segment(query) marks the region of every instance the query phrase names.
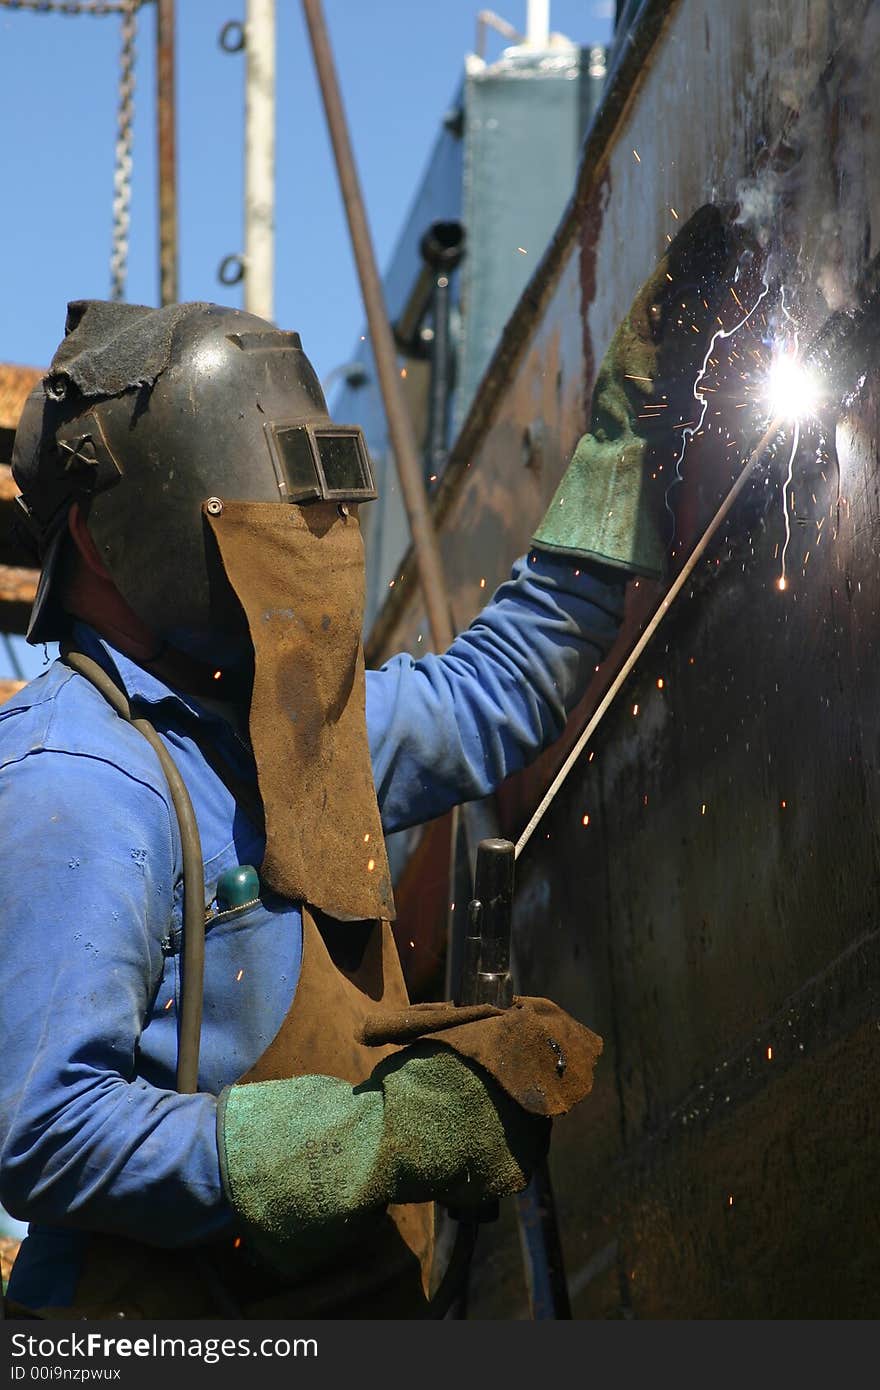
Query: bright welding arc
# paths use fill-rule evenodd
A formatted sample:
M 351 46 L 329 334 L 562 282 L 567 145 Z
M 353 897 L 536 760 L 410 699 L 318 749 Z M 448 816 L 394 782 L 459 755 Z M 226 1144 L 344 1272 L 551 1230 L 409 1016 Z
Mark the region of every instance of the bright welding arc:
M 771 418 L 780 417 L 795 423 L 817 413 L 820 402 L 820 394 L 818 384 L 809 371 L 796 357 L 796 351 L 790 352 L 783 347 L 775 352 L 768 376 L 765 394 L 768 406 L 768 414 Z

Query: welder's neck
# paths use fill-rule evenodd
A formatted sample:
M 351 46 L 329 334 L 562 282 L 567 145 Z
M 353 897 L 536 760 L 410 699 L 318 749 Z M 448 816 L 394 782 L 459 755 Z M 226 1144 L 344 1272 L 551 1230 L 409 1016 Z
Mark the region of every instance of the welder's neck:
M 133 611 L 111 580 L 97 574 L 85 564 L 79 556 L 75 556 L 69 570 L 62 598 L 63 606 L 66 612 L 86 623 L 118 649 L 137 663 L 143 665 L 159 656 L 164 645 L 162 641 Z
M 240 732 L 247 729 L 252 684 L 252 680 L 233 671 L 222 670 L 206 664 L 165 643 L 156 657 L 138 662 L 165 684 L 180 692 L 193 696 L 206 706 L 220 714 Z
M 170 646 L 137 616 L 109 578 L 96 573 L 77 557 L 72 565 L 63 594 L 63 606 L 68 613 L 87 624 L 114 647 L 170 687 L 197 698 L 235 707 L 235 717 L 229 721 L 239 726 L 243 718 L 246 727 L 250 696 L 250 681 L 230 676 Z

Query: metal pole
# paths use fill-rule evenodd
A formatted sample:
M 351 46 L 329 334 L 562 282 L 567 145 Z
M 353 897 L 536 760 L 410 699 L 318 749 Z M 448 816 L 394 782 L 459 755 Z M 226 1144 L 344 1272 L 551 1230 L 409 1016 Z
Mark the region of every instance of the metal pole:
M 157 0 L 156 12 L 157 20 L 157 114 L 159 202 L 159 249 L 160 301 L 163 306 L 178 301 L 178 234 L 175 131 L 176 121 L 175 92 L 175 21 L 174 0 Z
M 434 650 L 442 653 L 452 642 L 453 634 L 438 545 L 429 508 L 418 449 L 401 386 L 395 346 L 384 303 L 383 291 L 375 258 L 322 7 L 320 0 L 302 0 L 357 266 L 373 352 L 404 503 L 407 514 Z
M 246 310 L 270 321 L 274 320 L 275 192 L 275 123 L 276 21 L 274 0 L 247 0 L 246 21 L 245 179 L 244 306 Z
M 526 40 L 529 47 L 547 49 L 549 42 L 549 26 L 550 22 L 549 9 L 549 0 L 527 0 L 527 23 Z

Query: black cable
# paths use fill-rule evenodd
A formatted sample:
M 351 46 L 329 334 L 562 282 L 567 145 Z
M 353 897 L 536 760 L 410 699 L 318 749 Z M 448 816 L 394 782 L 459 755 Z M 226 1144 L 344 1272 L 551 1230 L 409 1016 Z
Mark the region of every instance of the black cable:
M 148 720 L 134 715 L 127 696 L 100 665 L 83 654 L 64 645 L 60 651 L 63 661 L 93 685 L 117 713 L 142 734 L 157 754 L 168 785 L 180 829 L 183 866 L 183 936 L 176 1088 L 181 1094 L 194 1094 L 198 1088 L 198 1072 L 204 984 L 204 869 L 199 832 L 189 793 L 173 760 L 157 732 Z

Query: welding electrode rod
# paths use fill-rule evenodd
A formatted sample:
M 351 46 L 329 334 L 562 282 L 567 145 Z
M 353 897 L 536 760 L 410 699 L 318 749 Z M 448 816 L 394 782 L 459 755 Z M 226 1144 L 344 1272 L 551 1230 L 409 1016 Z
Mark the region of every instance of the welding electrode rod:
M 359 276 L 373 353 L 404 503 L 407 514 L 434 650 L 441 654 L 452 642 L 453 634 L 438 545 L 429 509 L 418 451 L 399 376 L 396 349 L 387 316 L 381 282 L 375 258 L 328 35 L 320 0 L 302 0 Z
M 663 599 L 560 769 L 546 794 L 516 844 L 515 855 L 519 857 L 590 739 L 683 587 L 687 582 L 714 535 L 728 514 L 752 474 L 783 425 L 784 420 L 780 417 L 772 421 L 744 465 L 741 472 Z

